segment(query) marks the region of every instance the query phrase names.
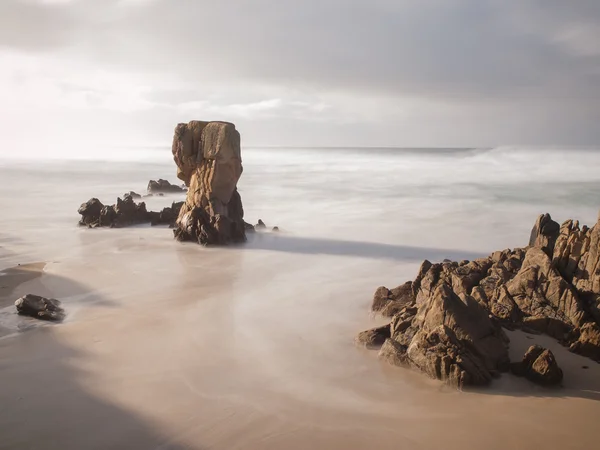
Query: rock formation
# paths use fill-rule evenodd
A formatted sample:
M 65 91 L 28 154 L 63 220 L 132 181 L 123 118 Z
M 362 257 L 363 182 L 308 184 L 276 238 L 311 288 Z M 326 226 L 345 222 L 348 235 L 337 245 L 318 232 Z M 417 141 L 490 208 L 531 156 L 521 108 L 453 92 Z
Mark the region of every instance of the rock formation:
M 19 314 L 36 318 L 41 320 L 56 321 L 62 321 L 65 316 L 64 309 L 60 306 L 61 302 L 55 299 L 50 299 L 32 294 L 28 294 L 15 301 L 15 306 Z
M 93 198 L 82 204 L 78 211 L 82 217 L 79 223 L 81 226 L 96 227 L 105 227 L 118 228 L 145 223 L 150 223 L 154 225 L 166 224 L 164 225 L 174 226 L 176 219 L 184 202 L 174 202 L 171 207 L 165 208 L 160 212 L 147 211 L 145 202 L 135 203 L 132 196 L 126 196 L 124 199 L 118 198 L 115 205 L 103 205 L 97 198 Z
M 123 198 L 128 197 L 128 196 L 134 198 L 132 199 L 137 199 L 142 198 L 142 195 L 137 193 L 133 191 L 131 191 L 129 192 L 124 194 L 123 197 Z
M 560 384 L 563 378 L 563 372 L 559 367 L 552 352 L 537 345 L 529 347 L 521 362 L 511 364 L 511 372 L 518 376 L 523 376 L 535 383 L 546 386 L 554 386 Z
M 183 241 L 195 241 L 204 245 L 222 245 L 246 241 L 246 225 L 243 219 L 243 210 L 241 198 L 237 190 L 237 183 L 242 173 L 242 166 L 240 144 L 240 135 L 233 124 L 224 122 L 211 122 L 193 121 L 186 124 L 181 122 L 175 129 L 172 151 L 178 170 L 177 176 L 188 186 L 187 198 L 179 214 L 174 232 L 176 239 Z
M 150 180 L 148 185 L 147 190 L 149 194 L 157 194 L 180 193 L 185 192 L 185 188 L 171 184 L 168 180 L 159 179 L 158 181 Z
M 380 286 L 374 294 L 372 310 L 392 319 L 390 325 L 359 334 L 356 340 L 369 347 L 380 347 L 380 357 L 396 365 L 410 366 L 457 387 L 485 384 L 500 372 L 509 370 L 507 347 L 509 342 L 501 327 L 548 334 L 569 347 L 571 351 L 600 361 L 600 222 L 590 229 L 570 220 L 560 226 L 547 214 L 539 217 L 532 231 L 528 248 L 498 251 L 486 258 L 471 261 L 432 263 L 424 261 L 416 278 L 392 290 Z M 530 363 L 536 373 L 546 374 L 543 364 L 553 373 L 536 380 L 551 385 L 558 377 L 553 354 L 541 350 Z M 532 371 L 523 369 L 524 375 Z

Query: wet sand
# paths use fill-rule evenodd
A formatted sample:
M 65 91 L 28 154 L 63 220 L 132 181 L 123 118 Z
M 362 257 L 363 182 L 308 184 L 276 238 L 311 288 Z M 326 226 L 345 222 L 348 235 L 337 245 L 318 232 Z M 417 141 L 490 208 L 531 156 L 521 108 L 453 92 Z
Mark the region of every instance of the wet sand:
M 20 265 L 0 271 L 0 308 L 3 308 L 13 303 L 18 298 L 26 293 L 18 289 L 21 285 L 42 275 L 46 263 L 42 262 L 36 262 L 34 263 L 24 264 Z
M 482 392 L 455 392 L 417 373 L 378 362 L 375 353 L 355 347 L 352 339 L 357 331 L 382 321 L 367 314 L 371 296 L 378 280 L 414 272 L 417 262 L 392 270 L 389 261 L 334 255 L 282 254 L 260 248 L 277 246 L 275 235 L 262 235 L 242 249 L 203 249 L 194 245 L 176 245 L 160 230 L 129 230 L 109 235 L 103 231 L 81 234 L 88 248 L 77 257 L 48 265 L 41 277 L 23 283 L 18 289 L 43 289 L 46 294 L 62 299 L 70 316 L 59 326 L 41 326 L 0 340 L 0 426 L 3 449 L 334 449 L 536 448 L 585 449 L 597 445 L 596 421 L 600 414 L 600 365 L 568 352 L 550 338 L 511 333 L 513 357 L 518 359 L 534 340 L 552 348 L 565 374 L 564 389 L 546 390 L 507 374 Z

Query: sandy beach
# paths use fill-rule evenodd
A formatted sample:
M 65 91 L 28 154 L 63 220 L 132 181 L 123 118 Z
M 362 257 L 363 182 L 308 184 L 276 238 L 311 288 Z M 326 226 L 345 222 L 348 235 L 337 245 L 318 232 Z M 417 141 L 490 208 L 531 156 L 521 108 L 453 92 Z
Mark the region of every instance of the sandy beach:
M 537 184 L 530 185 L 530 204 L 507 199 L 488 207 L 488 196 L 510 191 L 510 185 L 498 185 L 498 192 L 476 191 L 478 171 L 472 172 L 469 190 L 447 178 L 445 190 L 413 175 L 421 162 L 384 153 L 369 154 L 374 170 L 395 173 L 397 199 L 389 195 L 389 181 L 367 187 L 350 168 L 362 164 L 361 155 L 347 156 L 347 165 L 323 170 L 323 162 L 308 164 L 301 153 L 282 154 L 248 151 L 241 188 L 248 220 L 263 218 L 268 224 L 281 226 L 281 233 L 256 233 L 244 246 L 209 248 L 175 242 L 169 228 L 142 226 L 116 230 L 76 228 L 76 208 L 92 193 L 110 199 L 158 173 L 169 173 L 173 166 L 113 166 L 115 177 L 109 182 L 84 164 L 50 169 L 54 191 L 33 195 L 40 174 L 10 169 L 3 173 L 12 182 L 22 181 L 23 197 L 2 196 L 2 209 L 16 212 L 0 221 L 2 302 L 0 352 L 0 449 L 361 449 L 510 448 L 589 449 L 597 445 L 596 419 L 600 413 L 600 365 L 571 353 L 550 338 L 510 332 L 512 357 L 518 360 L 530 343 L 539 342 L 553 351 L 565 374 L 562 388 L 550 391 L 508 374 L 481 391 L 458 392 L 411 370 L 394 368 L 378 360 L 376 353 L 355 346 L 355 333 L 386 321 L 368 313 L 374 290 L 381 285 L 395 286 L 414 277 L 422 260 L 475 258 L 499 248 L 522 245 L 540 208 L 566 215 L 573 208 L 590 224 L 596 218 L 596 207 L 584 202 L 574 206 L 550 196 L 541 202 Z M 64 323 L 52 325 L 17 315 L 12 302 L 26 292 L 60 299 L 68 314 Z M 41 200 L 50 221 L 42 226 L 31 221 L 27 212 Z M 89 173 L 82 197 L 67 181 L 74 173 Z M 431 171 L 454 162 L 423 159 Z M 154 209 L 180 197 L 148 199 Z M 331 183 L 334 178 L 347 192 L 335 193 Z M 292 176 L 300 165 L 310 177 Z M 266 190 L 265 183 L 280 187 Z
M 50 265 L 41 277 L 21 283 L 16 289 L 33 290 L 46 289 L 45 294 L 80 295 L 86 288 L 95 306 L 83 309 L 63 325 L 45 325 L 17 336 L 0 340 L 2 381 L 0 422 L 3 436 L 1 448 L 79 449 L 84 448 L 188 449 L 281 448 L 420 448 L 523 448 L 533 446 L 574 449 L 593 448 L 598 437 L 593 428 L 600 409 L 600 365 L 568 352 L 550 338 L 510 332 L 512 357 L 518 358 L 535 341 L 553 349 L 565 373 L 564 389 L 548 390 L 506 374 L 490 388 L 480 392 L 455 392 L 412 371 L 387 367 L 371 353 L 353 346 L 351 337 L 364 311 L 358 308 L 353 314 L 357 322 L 333 323 L 328 315 L 341 304 L 326 294 L 299 306 L 282 298 L 282 305 L 259 304 L 269 289 L 284 290 L 280 274 L 263 259 L 253 260 L 256 270 L 247 277 L 271 276 L 271 288 L 257 287 L 240 295 L 240 285 L 249 285 L 246 278 L 231 284 L 220 269 L 206 275 L 214 281 L 210 289 L 204 289 L 206 283 L 190 276 L 190 259 L 198 249 L 185 247 L 178 250 L 184 284 L 155 286 L 135 293 L 130 278 L 107 271 L 85 287 L 63 276 L 64 269 L 86 279 L 86 270 Z M 235 267 L 235 257 L 246 257 L 234 250 L 209 252 L 214 267 Z M 137 287 L 151 282 L 152 274 L 140 267 L 135 273 Z M 168 250 L 155 248 L 144 253 L 145 264 L 159 263 L 151 256 Z M 325 310 L 317 316 L 307 313 L 308 304 Z M 350 285 L 338 292 L 339 296 L 350 295 L 355 287 Z M 93 259 L 89 264 L 101 268 L 103 261 Z M 317 274 L 302 270 L 304 276 Z

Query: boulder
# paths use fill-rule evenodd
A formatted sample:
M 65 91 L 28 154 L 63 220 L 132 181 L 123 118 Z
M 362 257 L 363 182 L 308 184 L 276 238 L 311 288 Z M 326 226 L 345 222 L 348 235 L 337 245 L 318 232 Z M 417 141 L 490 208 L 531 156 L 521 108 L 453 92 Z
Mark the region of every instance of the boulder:
M 511 364 L 511 372 L 518 376 L 523 376 L 535 383 L 545 386 L 555 386 L 561 383 L 564 374 L 558 365 L 552 352 L 538 345 L 530 346 L 525 354 L 521 362 Z
M 79 223 L 83 226 L 99 226 L 100 222 L 100 216 L 104 206 L 97 198 L 92 198 L 81 205 L 78 212 L 82 217 Z
M 390 330 L 390 324 L 384 326 L 365 331 L 359 333 L 356 339 L 357 344 L 363 345 L 367 348 L 375 349 L 380 347 L 384 344 L 385 340 L 391 337 Z
M 50 299 L 36 295 L 28 294 L 15 301 L 15 306 L 19 314 L 33 317 L 37 319 L 51 321 L 61 321 L 64 319 L 65 315 L 64 309 L 60 306 L 61 302 L 55 299 Z
M 180 193 L 185 192 L 185 188 L 175 185 L 171 184 L 168 180 L 159 179 L 158 181 L 150 180 L 148 185 L 147 190 L 149 194 L 159 194 Z
M 243 217 L 243 210 L 241 198 L 237 189 L 237 183 L 242 172 L 240 141 L 240 135 L 233 124 L 224 122 L 209 122 L 193 121 L 186 124 L 179 124 L 175 129 L 172 151 L 178 170 L 178 177 L 189 187 L 186 200 L 179 213 L 174 232 L 176 239 L 183 241 L 195 241 L 204 245 L 222 245 L 246 241 L 246 227 Z
M 259 219 L 257 224 L 255 225 L 255 229 L 259 229 L 263 230 L 266 229 L 266 226 L 264 222 L 260 219 Z
M 143 197 L 139 194 L 133 191 L 131 191 L 129 192 L 124 194 L 122 198 L 131 197 L 134 199 L 139 199 Z

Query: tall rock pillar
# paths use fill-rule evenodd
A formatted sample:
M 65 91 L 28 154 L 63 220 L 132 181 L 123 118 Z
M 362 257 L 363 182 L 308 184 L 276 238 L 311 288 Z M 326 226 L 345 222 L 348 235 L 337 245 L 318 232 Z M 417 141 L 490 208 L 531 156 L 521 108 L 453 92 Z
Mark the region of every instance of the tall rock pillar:
M 242 167 L 240 143 L 240 135 L 233 123 L 192 121 L 178 124 L 175 130 L 172 151 L 178 170 L 177 176 L 188 186 L 187 198 L 179 214 L 174 232 L 176 239 L 183 241 L 196 241 L 203 245 L 223 245 L 246 241 L 241 198 L 237 190 L 237 183 L 242 173 Z

